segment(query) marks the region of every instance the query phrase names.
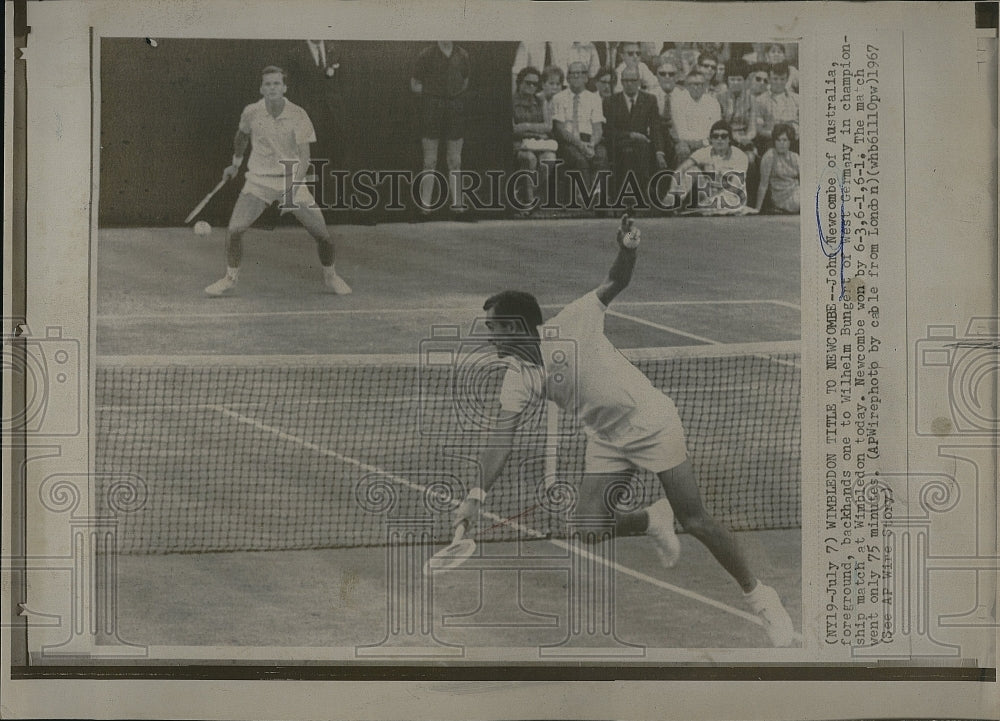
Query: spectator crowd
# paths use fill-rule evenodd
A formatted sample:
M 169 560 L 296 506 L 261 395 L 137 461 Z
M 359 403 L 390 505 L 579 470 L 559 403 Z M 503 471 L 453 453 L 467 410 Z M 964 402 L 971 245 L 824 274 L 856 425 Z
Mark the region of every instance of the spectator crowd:
M 611 172 L 611 195 L 620 198 L 627 183 L 648 201 L 648 192 L 683 198 L 682 212 L 704 214 L 799 213 L 799 160 L 798 156 L 799 102 L 795 46 L 762 43 L 586 42 L 520 42 L 511 70 L 514 152 L 519 169 L 540 171 L 543 177 L 537 186 L 525 182 L 522 202 L 528 203 L 547 186 L 544 175 L 556 158 L 591 182 L 599 171 Z M 664 170 L 674 171 L 662 182 L 648 183 Z

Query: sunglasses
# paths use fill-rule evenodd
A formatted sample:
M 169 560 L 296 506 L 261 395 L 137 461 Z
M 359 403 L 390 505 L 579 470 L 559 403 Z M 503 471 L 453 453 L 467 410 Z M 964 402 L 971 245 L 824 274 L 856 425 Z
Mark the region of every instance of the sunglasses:
M 762 83 L 768 81 L 768 77 L 766 76 L 756 76 L 752 78 L 754 82 L 758 82 Z
M 699 63 L 700 67 L 712 70 L 714 71 L 717 67 L 717 65 L 710 63 Z
M 536 87 L 540 85 L 540 81 L 539 80 L 531 79 L 525 79 L 523 82 L 527 85 Z
M 710 133 L 710 139 L 727 139 L 730 137 L 729 133 L 721 132 Z
M 639 56 L 641 52 L 637 51 L 626 51 L 623 53 L 627 56 Z
M 658 71 L 656 75 L 663 77 L 675 77 L 678 73 L 675 71 Z

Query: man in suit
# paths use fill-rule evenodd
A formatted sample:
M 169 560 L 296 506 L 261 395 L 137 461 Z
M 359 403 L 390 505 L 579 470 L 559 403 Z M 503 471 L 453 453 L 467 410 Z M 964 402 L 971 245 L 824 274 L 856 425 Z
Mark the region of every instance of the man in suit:
M 323 172 L 329 173 L 332 169 L 344 169 L 349 167 L 348 151 L 352 146 L 342 84 L 341 52 L 336 43 L 322 40 L 305 40 L 292 43 L 285 66 L 289 74 L 289 85 L 295 89 L 296 98 L 312 119 L 316 129 L 317 141 L 313 155 L 316 160 L 328 160 Z
M 604 102 L 604 112 L 607 122 L 616 194 L 625 182 L 628 174 L 632 173 L 643 192 L 650 176 L 650 168 L 655 152 L 663 150 L 657 102 L 653 96 L 640 91 L 640 73 L 635 67 L 626 67 L 622 72 L 623 91 L 615 94 Z

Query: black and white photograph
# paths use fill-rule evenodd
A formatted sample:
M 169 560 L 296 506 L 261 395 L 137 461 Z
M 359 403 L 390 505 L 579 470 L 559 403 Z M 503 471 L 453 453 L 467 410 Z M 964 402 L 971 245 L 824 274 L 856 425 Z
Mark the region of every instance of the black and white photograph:
M 349 657 L 475 657 L 476 649 L 511 649 L 527 659 L 648 657 L 648 649 L 789 647 L 801 644 L 798 76 L 796 44 L 692 41 L 462 42 L 176 39 L 161 37 L 100 39 L 100 203 L 96 258 L 96 469 L 108 479 L 135 478 L 134 506 L 117 515 L 118 633 L 122 641 L 147 646 L 281 646 L 338 649 Z
M 0 568 L 0 717 L 217 718 L 661 719 L 982 718 L 996 698 L 997 241 L 997 3 L 697 3 L 648 0 L 268 3 L 208 0 L 54 3 L 25 0 L 10 15 L 5 230 Z

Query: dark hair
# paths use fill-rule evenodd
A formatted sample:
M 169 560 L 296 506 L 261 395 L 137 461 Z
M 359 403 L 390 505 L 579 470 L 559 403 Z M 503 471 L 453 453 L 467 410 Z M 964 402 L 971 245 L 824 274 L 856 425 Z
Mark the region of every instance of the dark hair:
M 698 65 L 701 65 L 703 61 L 708 60 L 714 61 L 717 67 L 719 65 L 719 61 L 715 54 L 711 52 L 706 51 L 699 54 L 697 62 Z
M 756 62 L 751 65 L 746 75 L 754 74 L 760 72 L 769 73 L 769 68 L 768 64 L 761 62 Z
M 537 75 L 541 81 L 542 74 L 538 69 L 532 66 L 526 66 L 516 75 L 516 85 L 519 87 L 527 76 L 531 74 Z
M 605 75 L 611 76 L 610 77 L 609 83 L 614 87 L 617 83 L 618 79 L 618 75 L 616 69 L 602 69 L 594 78 L 595 82 Z
M 720 120 L 713 123 L 710 129 L 710 134 L 718 130 L 725 130 L 730 136 L 732 139 L 732 130 L 730 124 L 724 120 Z
M 561 67 L 553 65 L 546 66 L 542 72 L 543 82 L 545 82 L 554 78 L 558 79 L 559 83 L 562 84 L 565 80 L 565 73 Z
M 789 66 L 787 62 L 781 62 L 770 65 L 769 72 L 779 76 L 789 76 Z
M 483 310 L 488 311 L 492 308 L 496 316 L 500 316 L 521 319 L 524 323 L 528 334 L 538 337 L 537 327 L 542 324 L 542 313 L 536 298 L 529 293 L 513 290 L 505 290 L 488 297 L 483 306 Z
M 773 127 L 771 136 L 773 141 L 777 140 L 781 135 L 785 135 L 789 140 L 790 142 L 794 143 L 796 139 L 796 135 L 794 129 L 790 124 L 782 123 L 778 123 Z
M 740 58 L 732 58 L 726 65 L 726 77 L 740 77 L 745 78 L 748 73 L 748 67 L 746 62 Z
M 280 67 L 273 65 L 268 65 L 261 70 L 261 77 L 268 74 L 279 73 L 282 75 L 282 81 L 285 82 L 287 81 L 287 72 Z

